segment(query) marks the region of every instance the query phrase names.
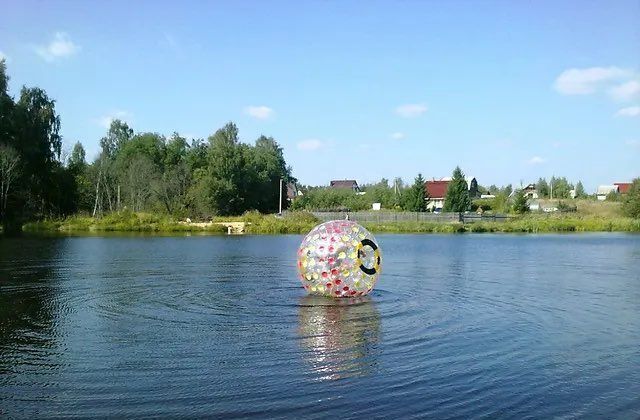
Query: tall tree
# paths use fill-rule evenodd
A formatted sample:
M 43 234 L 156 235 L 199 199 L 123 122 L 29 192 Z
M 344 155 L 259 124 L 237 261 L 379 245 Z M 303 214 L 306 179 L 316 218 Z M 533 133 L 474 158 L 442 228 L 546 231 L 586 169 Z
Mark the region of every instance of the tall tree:
M 417 212 L 422 212 L 426 211 L 427 207 L 427 202 L 428 198 L 425 185 L 425 181 L 421 173 L 419 173 L 410 189 L 406 190 L 405 195 L 406 193 L 405 205 L 404 203 L 405 210 Z
M 464 174 L 460 168 L 456 167 L 453 172 L 452 179 L 449 183 L 443 208 L 443 211 L 448 212 L 463 212 L 468 210 L 471 204 L 471 201 L 469 195 L 468 186 Z
M 632 182 L 632 184 L 624 199 L 622 206 L 622 209 L 625 215 L 629 217 L 640 218 L 640 178 L 635 178 Z
M 0 144 L 0 222 L 4 228 L 7 222 L 6 215 L 8 206 L 9 194 L 12 190 L 13 185 L 18 175 L 20 157 L 15 149 L 5 144 Z
M 209 137 L 210 145 L 208 155 L 208 166 L 210 183 L 209 188 L 213 206 L 219 214 L 225 215 L 241 213 L 246 208 L 245 203 L 246 197 L 242 195 L 241 185 L 245 180 L 245 154 L 243 150 L 243 146 L 239 144 L 238 129 L 234 123 L 229 123 Z
M 106 136 L 102 137 L 100 141 L 102 152 L 107 158 L 111 159 L 115 158 L 115 156 L 122 147 L 132 139 L 134 134 L 132 129 L 124 122 L 118 119 L 111 120 L 111 122 Z
M 536 189 L 540 198 L 545 198 L 549 197 L 549 185 L 546 180 L 547 179 L 540 177 L 536 185 Z
M 529 207 L 527 203 L 527 199 L 522 189 L 516 190 L 513 206 L 512 208 L 515 213 L 519 214 L 523 214 L 529 211 Z
M 583 198 L 587 196 L 583 185 L 581 181 L 578 181 L 575 188 L 575 194 L 576 198 Z

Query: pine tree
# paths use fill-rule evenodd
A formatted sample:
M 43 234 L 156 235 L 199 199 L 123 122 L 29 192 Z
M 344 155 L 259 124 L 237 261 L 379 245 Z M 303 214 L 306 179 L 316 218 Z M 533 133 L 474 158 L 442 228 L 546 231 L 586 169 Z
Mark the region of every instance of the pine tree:
M 425 212 L 427 208 L 427 203 L 428 199 L 427 194 L 425 188 L 425 181 L 421 174 L 418 174 L 412 186 L 407 192 L 407 199 L 405 203 L 405 209 L 409 211 L 421 212 Z
M 581 181 L 578 181 L 575 188 L 575 197 L 578 198 L 582 198 L 586 196 L 586 194 L 584 188 L 584 187 Z
M 457 166 L 453 172 L 452 179 L 448 186 L 443 211 L 448 212 L 463 212 L 468 210 L 471 204 L 467 183 L 465 179 L 464 174 L 460 168 Z
M 513 207 L 513 211 L 518 214 L 522 214 L 527 212 L 529 211 L 529 207 L 527 203 L 527 199 L 522 189 L 521 189 L 516 192 Z

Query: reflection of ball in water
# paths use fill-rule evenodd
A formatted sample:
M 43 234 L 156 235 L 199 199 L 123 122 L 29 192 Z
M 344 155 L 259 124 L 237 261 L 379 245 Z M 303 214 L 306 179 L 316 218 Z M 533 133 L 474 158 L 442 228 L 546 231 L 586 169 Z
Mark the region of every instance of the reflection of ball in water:
M 345 220 L 346 221 L 330 221 L 317 226 L 305 237 L 298 251 L 298 268 L 304 288 L 311 294 L 338 297 L 350 297 L 366 295 L 372 290 L 380 272 L 380 264 L 381 260 L 380 251 L 373 235 L 357 223 Z

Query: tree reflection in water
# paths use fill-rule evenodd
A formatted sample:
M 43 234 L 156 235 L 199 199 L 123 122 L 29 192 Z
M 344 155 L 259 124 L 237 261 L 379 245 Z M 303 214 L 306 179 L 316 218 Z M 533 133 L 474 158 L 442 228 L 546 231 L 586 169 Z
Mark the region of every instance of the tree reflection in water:
M 376 308 L 374 303 L 369 296 L 357 299 L 330 299 L 318 296 L 306 296 L 301 299 L 299 306 L 299 327 L 298 331 L 303 352 L 303 356 L 311 366 L 312 372 L 318 375 L 320 380 L 332 380 L 354 376 L 364 376 L 370 374 L 377 366 L 377 348 L 380 338 L 380 315 Z

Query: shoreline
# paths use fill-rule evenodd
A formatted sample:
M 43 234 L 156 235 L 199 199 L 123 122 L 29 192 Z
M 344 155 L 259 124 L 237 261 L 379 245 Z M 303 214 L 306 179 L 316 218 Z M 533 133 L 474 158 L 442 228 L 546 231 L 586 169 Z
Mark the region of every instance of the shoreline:
M 305 234 L 321 222 L 309 213 L 294 213 L 281 217 L 251 213 L 236 217 L 219 217 L 207 222 L 193 222 L 181 220 L 167 216 L 144 213 L 122 212 L 95 219 L 90 217 L 72 216 L 62 220 L 47 220 L 26 223 L 22 228 L 23 233 L 36 234 L 69 234 L 80 235 L 84 233 L 95 234 L 112 232 L 149 233 L 169 234 L 176 233 L 211 234 L 228 234 L 228 225 L 243 225 L 241 234 Z M 514 217 L 506 221 L 478 221 L 470 223 L 446 222 L 362 222 L 363 226 L 373 233 L 424 233 L 447 234 L 483 233 L 570 233 L 593 232 L 617 232 L 640 233 L 640 219 L 621 217 L 586 216 L 574 215 L 530 215 Z

